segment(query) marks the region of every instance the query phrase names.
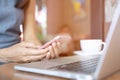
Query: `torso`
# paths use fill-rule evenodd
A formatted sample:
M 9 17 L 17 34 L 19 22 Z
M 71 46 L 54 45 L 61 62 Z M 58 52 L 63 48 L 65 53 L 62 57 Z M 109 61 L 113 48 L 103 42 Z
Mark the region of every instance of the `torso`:
M 18 0 L 0 0 L 0 48 L 3 48 L 8 47 L 15 44 L 20 42 L 20 37 L 19 37 L 21 32 L 20 31 L 20 24 L 22 24 L 24 19 L 24 14 L 23 9 L 19 8 L 16 8 L 15 6 L 18 2 Z

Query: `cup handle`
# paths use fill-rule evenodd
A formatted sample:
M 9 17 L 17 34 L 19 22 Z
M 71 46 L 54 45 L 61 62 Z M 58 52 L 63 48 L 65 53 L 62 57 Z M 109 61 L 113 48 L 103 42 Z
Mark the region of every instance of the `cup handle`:
M 105 42 L 102 42 L 102 46 L 101 50 L 102 52 L 105 46 Z

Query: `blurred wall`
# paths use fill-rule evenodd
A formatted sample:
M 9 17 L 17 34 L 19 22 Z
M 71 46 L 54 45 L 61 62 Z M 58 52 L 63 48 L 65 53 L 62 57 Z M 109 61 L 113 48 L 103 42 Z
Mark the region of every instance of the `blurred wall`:
M 73 13 L 73 9 L 72 5 L 73 7 L 71 0 L 47 0 L 48 17 L 48 23 L 47 21 L 48 26 L 47 31 L 48 29 L 48 34 L 55 34 L 56 32 L 59 28 L 60 27 L 64 24 L 68 24 L 71 28 L 73 33 L 79 35 L 89 35 L 90 33 L 90 0 L 86 0 L 86 2 L 84 6 L 85 12 L 86 12 L 86 16 L 85 18 L 78 21 L 75 21 L 73 17 L 74 15 L 73 16 L 74 11 Z
M 90 33 L 90 0 L 86 0 L 84 7 L 84 10 L 86 14 L 86 17 L 82 19 L 76 20 L 74 18 L 74 13 L 72 5 L 73 7 L 73 5 L 71 1 L 72 0 L 64 0 L 64 23 L 69 24 L 67 25 L 71 25 L 70 26 L 73 31 L 75 35 L 76 34 L 79 35 L 77 34 L 82 35 L 89 35 Z
M 47 19 L 47 30 L 48 34 L 55 34 L 59 27 L 63 24 L 64 24 L 64 16 L 63 18 L 64 14 L 64 0 L 47 0 L 47 16 L 48 14 Z

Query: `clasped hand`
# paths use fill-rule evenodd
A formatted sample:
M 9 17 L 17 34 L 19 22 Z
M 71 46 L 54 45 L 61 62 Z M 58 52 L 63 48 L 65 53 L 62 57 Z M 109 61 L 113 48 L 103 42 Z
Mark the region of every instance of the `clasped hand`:
M 38 61 L 44 59 L 44 58 L 49 59 L 57 58 L 59 55 L 61 53 L 65 51 L 65 45 L 64 48 L 62 44 L 66 45 L 65 44 L 69 41 L 66 40 L 70 40 L 68 38 L 64 39 L 66 38 L 60 40 L 56 40 L 46 47 L 47 48 L 41 49 L 40 47 L 42 46 L 38 46 L 32 43 L 26 42 L 22 42 L 7 48 L 5 48 L 2 50 L 3 54 L 1 54 L 1 56 L 5 62 L 27 62 Z

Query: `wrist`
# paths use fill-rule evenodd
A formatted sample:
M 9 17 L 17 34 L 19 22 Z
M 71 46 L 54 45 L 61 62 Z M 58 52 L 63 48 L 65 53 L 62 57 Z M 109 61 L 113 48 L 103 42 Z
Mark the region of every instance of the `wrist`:
M 0 62 L 7 62 L 5 54 L 6 54 L 6 50 L 4 49 L 0 49 Z
M 41 45 L 41 43 L 37 38 L 33 37 L 27 37 L 23 39 L 23 41 L 33 43 L 37 45 Z

